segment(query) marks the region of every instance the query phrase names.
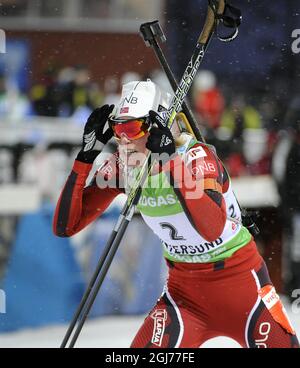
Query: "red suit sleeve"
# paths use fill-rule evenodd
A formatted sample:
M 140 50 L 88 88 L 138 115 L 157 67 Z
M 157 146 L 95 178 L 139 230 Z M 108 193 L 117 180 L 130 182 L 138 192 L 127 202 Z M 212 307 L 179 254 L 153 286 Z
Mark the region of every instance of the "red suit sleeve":
M 120 189 L 107 187 L 102 189 L 97 186 L 95 178 L 90 186 L 85 187 L 87 178 L 93 165 L 76 161 L 63 189 L 57 204 L 53 221 L 53 230 L 54 234 L 60 237 L 69 237 L 79 232 L 104 212 L 116 196 L 121 193 Z
M 170 171 L 170 180 L 176 194 L 183 208 L 191 223 L 201 236 L 210 241 L 217 239 L 222 234 L 226 220 L 226 206 L 224 198 L 222 194 L 222 166 L 219 160 L 213 152 L 206 145 L 198 144 L 187 152 L 186 156 L 182 158 L 178 155 L 163 167 L 163 171 Z

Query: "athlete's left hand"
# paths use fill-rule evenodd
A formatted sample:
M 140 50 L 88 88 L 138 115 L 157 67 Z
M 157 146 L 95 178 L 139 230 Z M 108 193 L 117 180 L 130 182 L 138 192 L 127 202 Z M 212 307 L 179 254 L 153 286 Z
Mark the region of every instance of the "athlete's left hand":
M 154 111 L 149 111 L 150 122 L 152 126 L 149 132 L 150 134 L 147 141 L 146 146 L 147 149 L 154 153 L 161 154 L 166 153 L 170 156 L 174 154 L 176 150 L 175 142 L 171 132 L 169 128 L 164 125 L 164 121 L 159 114 Z

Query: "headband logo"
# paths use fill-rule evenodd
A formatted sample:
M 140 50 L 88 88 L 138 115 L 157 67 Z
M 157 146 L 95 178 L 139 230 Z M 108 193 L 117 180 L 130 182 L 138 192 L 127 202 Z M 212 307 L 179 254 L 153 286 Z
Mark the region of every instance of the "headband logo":
M 123 108 L 125 103 L 130 104 L 137 104 L 138 102 L 138 98 L 134 96 L 133 97 L 133 92 L 129 97 L 125 97 L 121 104 L 121 108 L 122 106 Z

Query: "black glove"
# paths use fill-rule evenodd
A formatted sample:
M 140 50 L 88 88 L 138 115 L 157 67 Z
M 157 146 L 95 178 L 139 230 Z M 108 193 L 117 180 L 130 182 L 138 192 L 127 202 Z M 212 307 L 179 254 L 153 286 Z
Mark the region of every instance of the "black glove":
M 82 148 L 77 157 L 77 160 L 87 163 L 93 163 L 93 162 L 106 143 L 112 138 L 113 134 L 112 128 L 108 127 L 105 132 L 103 131 L 109 116 L 112 112 L 114 108 L 114 105 L 105 105 L 100 108 L 95 109 L 89 117 L 85 126 L 84 131 L 82 144 Z
M 164 120 L 159 114 L 154 111 L 149 111 L 150 121 L 151 124 L 156 124 L 157 127 L 153 126 L 150 130 L 150 136 L 149 136 L 146 144 L 146 148 L 150 150 L 151 152 L 161 154 L 169 154 L 164 156 L 166 157 L 162 161 L 162 163 L 166 163 L 176 151 L 175 141 L 169 128 L 164 125 Z

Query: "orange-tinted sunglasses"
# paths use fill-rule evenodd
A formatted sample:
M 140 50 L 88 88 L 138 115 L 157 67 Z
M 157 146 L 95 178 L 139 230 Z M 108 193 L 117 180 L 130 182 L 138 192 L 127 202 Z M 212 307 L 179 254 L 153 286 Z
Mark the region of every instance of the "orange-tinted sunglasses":
M 150 128 L 148 117 L 144 117 L 146 118 L 138 118 L 125 121 L 115 120 L 111 119 L 110 118 L 109 123 L 114 133 L 114 135 L 116 139 L 120 139 L 123 135 L 130 140 L 135 140 L 140 138 L 144 136 L 149 129 Z

